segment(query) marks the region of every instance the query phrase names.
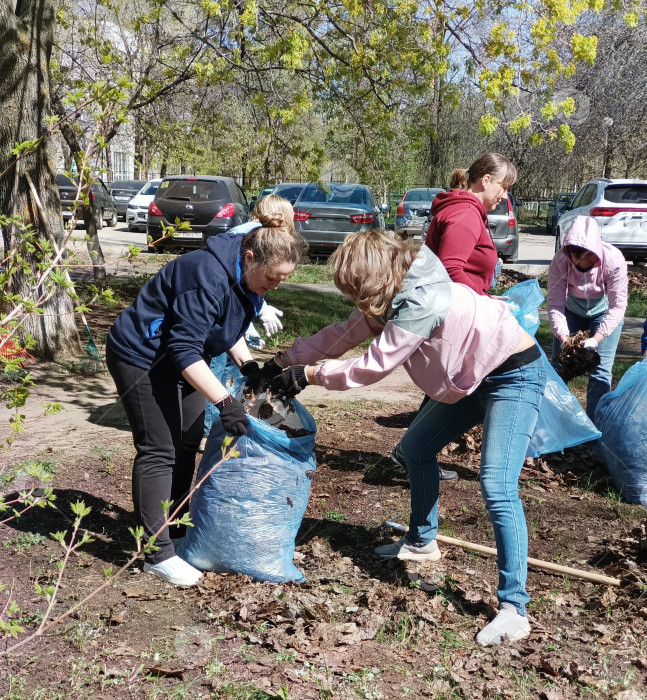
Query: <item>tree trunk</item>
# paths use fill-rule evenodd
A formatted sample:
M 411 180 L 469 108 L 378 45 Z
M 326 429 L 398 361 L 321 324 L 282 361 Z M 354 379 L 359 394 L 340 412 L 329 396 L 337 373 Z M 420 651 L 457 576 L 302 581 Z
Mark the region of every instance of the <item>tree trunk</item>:
M 38 231 L 41 239 L 46 239 L 47 235 L 36 209 L 24 173 L 29 172 L 41 199 L 49 227 L 59 245 L 63 244 L 65 235 L 55 173 L 52 168 L 54 153 L 44 120 L 51 112 L 49 101 L 49 67 L 56 2 L 52 0 L 13 1 L 0 0 L 0 146 L 0 201 L 0 213 L 21 217 Z M 52 298 L 44 302 L 42 314 L 31 313 L 20 316 L 22 323 L 21 337 L 31 334 L 37 342 L 33 354 L 48 359 L 60 356 L 70 356 L 80 351 L 79 336 L 76 328 L 72 299 L 60 288 Z M 31 271 L 19 271 L 11 279 L 9 291 L 22 297 L 35 299 L 28 281 L 38 262 L 36 255 L 27 251 L 23 256 Z M 14 143 L 42 139 L 34 152 L 17 160 L 11 153 Z M 3 234 L 5 255 L 11 256 L 17 245 L 14 227 L 4 227 Z M 3 293 L 4 314 L 12 309 Z
M 92 265 L 94 280 L 99 281 L 105 279 L 106 275 L 105 266 L 105 261 L 97 231 L 97 227 L 92 206 L 83 204 L 81 208 L 86 235 L 86 244 Z M 73 156 L 80 174 L 83 170 L 83 164 L 78 156 L 83 150 L 75 132 L 69 122 L 61 122 L 61 133 Z M 65 116 L 65 111 L 63 105 L 55 100 L 54 111 L 62 120 Z
M 144 135 L 139 125 L 139 120 L 135 116 L 135 121 L 134 168 L 135 166 L 134 179 L 142 180 L 147 178 L 144 177 L 144 154 L 145 144 Z

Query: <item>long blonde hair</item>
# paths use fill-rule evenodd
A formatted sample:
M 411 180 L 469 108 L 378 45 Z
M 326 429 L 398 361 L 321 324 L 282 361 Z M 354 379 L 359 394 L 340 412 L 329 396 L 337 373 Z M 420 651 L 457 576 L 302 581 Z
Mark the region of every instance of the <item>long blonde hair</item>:
M 330 257 L 329 264 L 333 267 L 335 286 L 367 316 L 378 317 L 385 314 L 394 296 L 400 289 L 408 270 L 416 256 L 416 250 L 412 244 L 395 236 L 393 232 L 380 229 L 373 229 L 366 231 L 348 235 L 342 244 Z

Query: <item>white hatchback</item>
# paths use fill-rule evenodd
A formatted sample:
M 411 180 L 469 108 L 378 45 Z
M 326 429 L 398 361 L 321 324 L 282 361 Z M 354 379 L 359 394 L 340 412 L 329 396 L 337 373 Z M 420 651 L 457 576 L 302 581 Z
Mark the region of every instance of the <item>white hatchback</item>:
M 141 230 L 146 231 L 149 204 L 154 198 L 162 179 L 153 179 L 146 183 L 142 189 L 132 198 L 128 204 L 126 212 L 126 221 L 129 231 Z
M 565 235 L 576 216 L 582 215 L 594 217 L 600 226 L 602 240 L 617 247 L 628 261 L 638 262 L 647 260 L 647 181 L 634 179 L 613 179 L 597 178 L 585 184 L 577 193 L 573 201 L 564 208 L 557 222 L 555 252 L 562 247 Z

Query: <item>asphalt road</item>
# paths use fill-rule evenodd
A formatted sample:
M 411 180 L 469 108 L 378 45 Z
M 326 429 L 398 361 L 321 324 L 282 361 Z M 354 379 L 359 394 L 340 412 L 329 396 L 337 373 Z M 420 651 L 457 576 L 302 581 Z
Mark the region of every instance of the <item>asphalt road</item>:
M 522 226 L 520 231 L 519 255 L 517 264 L 504 265 L 528 274 L 539 274 L 546 270 L 554 254 L 555 237 L 545 235 L 543 226 Z M 146 234 L 138 232 L 128 232 L 126 225 L 120 222 L 116 228 L 104 228 L 99 233 L 99 237 L 104 248 L 104 253 L 109 260 L 119 257 L 121 251 L 126 251 L 129 245 L 133 244 L 143 248 L 147 248 Z
M 516 264 L 505 264 L 503 268 L 516 270 L 532 276 L 539 275 L 546 271 L 554 255 L 555 238 L 545 234 L 543 226 L 522 226 L 520 232 L 519 257 Z M 142 232 L 128 232 L 126 225 L 120 222 L 117 227 L 102 229 L 99 234 L 105 258 L 108 265 L 124 256 L 131 244 L 144 249 L 147 247 L 146 234 Z M 149 255 L 145 253 L 138 257 L 134 267 L 141 273 L 155 272 L 159 267 L 159 256 L 150 256 L 151 265 L 146 265 Z M 626 318 L 623 332 L 636 337 L 642 334 L 644 318 Z M 312 289 L 314 287 L 326 292 L 338 292 L 334 287 L 323 285 L 304 285 L 294 284 L 295 289 L 302 286 Z M 541 318 L 546 318 L 546 311 L 544 307 L 540 311 Z M 84 235 L 82 228 L 78 236 Z

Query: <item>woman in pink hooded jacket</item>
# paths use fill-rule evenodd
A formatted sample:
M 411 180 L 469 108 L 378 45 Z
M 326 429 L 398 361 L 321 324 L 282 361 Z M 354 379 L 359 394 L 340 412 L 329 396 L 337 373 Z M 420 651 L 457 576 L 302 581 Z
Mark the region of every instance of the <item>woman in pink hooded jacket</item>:
M 500 614 L 476 636 L 481 645 L 520 641 L 530 633 L 526 609 L 529 597 L 526 591 L 528 533 L 517 484 L 538 414 L 546 379 L 539 351 L 533 338 L 521 328 L 504 301 L 492 299 L 451 281 L 439 258 L 424 244 L 417 255 L 408 243 L 384 231 L 374 230 L 350 235 L 332 256 L 336 286 L 358 306 L 347 321 L 330 325 L 309 338 L 298 338 L 291 348 L 271 361 L 288 368 L 271 382 L 272 393 L 293 396 L 310 382 L 334 391 L 373 384 L 402 365 L 414 383 L 430 397 L 400 442 L 411 482 L 411 511 L 409 533 L 399 541 L 376 548 L 379 557 L 418 561 L 437 560 L 442 556 L 437 545 L 439 480 L 437 452 L 475 425 L 483 422 L 483 443 L 481 459 L 481 488 L 494 530 L 498 554 Z M 336 359 L 369 338 L 374 338 L 364 355 L 345 360 Z M 324 358 L 333 358 L 320 365 L 312 364 Z
M 594 218 L 586 216 L 577 216 L 565 236 L 563 246 L 555 255 L 549 267 L 548 276 L 548 317 L 554 335 L 553 360 L 569 336 L 579 331 L 588 330 L 590 336 L 582 345 L 596 349 L 600 356 L 600 365 L 590 373 L 587 391 L 587 415 L 593 421 L 598 400 L 611 389 L 612 369 L 627 306 L 628 286 L 626 262 L 621 252 L 613 246 L 602 241 L 599 226 Z

